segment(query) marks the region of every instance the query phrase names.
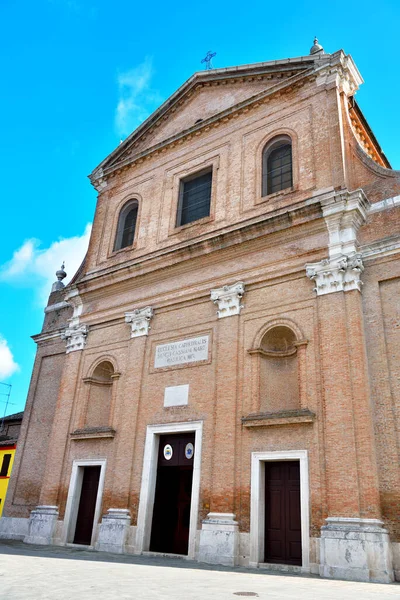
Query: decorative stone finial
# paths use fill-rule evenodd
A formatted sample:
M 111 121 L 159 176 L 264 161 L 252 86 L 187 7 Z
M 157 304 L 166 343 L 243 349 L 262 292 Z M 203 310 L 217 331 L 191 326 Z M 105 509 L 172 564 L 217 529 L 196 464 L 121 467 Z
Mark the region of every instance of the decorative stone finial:
M 63 261 L 60 269 L 56 271 L 56 276 L 58 281 L 53 284 L 51 292 L 62 290 L 65 287 L 62 281 L 67 275 L 67 274 L 64 269 L 65 269 L 65 265 Z
M 318 42 L 318 40 L 316 36 L 314 39 L 314 43 L 310 50 L 310 55 L 312 55 L 318 53 L 324 53 L 324 49 L 323 48 Z

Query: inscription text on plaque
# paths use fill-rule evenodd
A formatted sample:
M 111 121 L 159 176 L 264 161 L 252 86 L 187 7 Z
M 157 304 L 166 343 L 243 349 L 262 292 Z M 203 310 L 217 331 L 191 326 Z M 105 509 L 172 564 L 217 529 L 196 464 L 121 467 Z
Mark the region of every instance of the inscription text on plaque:
M 163 344 L 156 347 L 154 368 L 159 368 L 207 360 L 208 358 L 208 350 L 209 336 L 201 336 L 180 341 Z

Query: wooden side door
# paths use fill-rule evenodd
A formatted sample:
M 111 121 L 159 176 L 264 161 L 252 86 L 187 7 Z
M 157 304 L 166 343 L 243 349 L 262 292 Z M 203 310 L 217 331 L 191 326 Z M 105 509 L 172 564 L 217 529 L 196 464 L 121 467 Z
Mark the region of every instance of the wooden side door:
M 265 562 L 298 565 L 302 565 L 301 542 L 300 484 L 300 468 L 299 461 L 284 461 L 280 462 L 265 462 Z
M 101 466 L 84 467 L 81 493 L 80 498 L 76 525 L 73 543 L 85 545 L 90 545 L 92 536 L 94 516 L 97 497 Z

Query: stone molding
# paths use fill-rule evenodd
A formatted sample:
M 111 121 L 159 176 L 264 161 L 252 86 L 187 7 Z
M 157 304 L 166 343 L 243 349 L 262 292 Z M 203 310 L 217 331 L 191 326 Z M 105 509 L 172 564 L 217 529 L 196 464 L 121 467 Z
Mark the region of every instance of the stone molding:
M 374 213 L 392 209 L 400 205 L 400 195 L 396 195 L 398 196 L 391 197 L 375 203 L 371 204 L 369 208 L 369 214 L 374 214 Z
M 364 260 L 373 259 L 377 257 L 381 257 L 399 253 L 400 249 L 400 235 L 391 236 L 383 240 L 379 240 L 372 242 L 367 245 L 361 246 L 360 251 Z
M 64 301 L 63 301 L 50 305 L 48 305 L 44 310 L 45 314 L 55 311 L 61 310 L 65 308 L 69 308 L 69 306 L 71 305 Z
M 71 439 L 76 440 L 96 439 L 105 438 L 114 438 L 116 433 L 115 429 L 109 426 L 105 426 L 101 427 L 88 427 L 77 429 L 70 433 Z
M 139 337 L 144 336 L 148 336 L 150 328 L 150 322 L 154 315 L 154 311 L 152 307 L 148 306 L 147 307 L 136 309 L 130 312 L 125 312 L 125 322 L 131 324 L 131 338 Z
M 329 243 L 328 250 L 330 259 L 336 257 L 343 255 L 349 255 L 358 252 L 357 237 L 358 230 L 366 221 L 368 212 L 370 207 L 370 203 L 361 189 L 358 189 L 352 192 L 345 190 L 330 194 L 321 199 L 321 206 L 324 219 L 326 223 L 329 235 Z
M 360 276 L 364 269 L 361 254 L 356 253 L 351 256 L 342 255 L 332 259 L 324 259 L 317 263 L 310 263 L 306 265 L 306 274 L 315 284 L 314 290 L 318 296 L 341 291 L 347 292 L 353 290 L 361 291 L 362 283 Z
M 74 351 L 83 350 L 86 344 L 87 337 L 88 333 L 88 326 L 83 324 L 82 325 L 70 326 L 65 331 L 61 333 L 61 338 L 66 341 L 66 352 L 67 354 Z
M 290 425 L 294 424 L 313 423 L 316 418 L 316 414 L 308 409 L 295 409 L 293 410 L 281 411 L 274 413 L 253 413 L 241 418 L 243 426 L 247 428 L 261 427 L 278 426 Z
M 218 307 L 217 314 L 218 318 L 223 318 L 240 314 L 240 312 L 243 307 L 240 301 L 244 294 L 245 290 L 245 284 L 241 282 L 238 282 L 232 285 L 226 285 L 220 288 L 212 289 L 211 292 L 211 299 Z
M 394 580 L 392 552 L 388 531 L 383 527 L 383 522 L 377 519 L 334 517 L 328 517 L 325 524 L 321 529 L 320 556 L 320 575 L 324 577 L 368 582 L 389 583 Z

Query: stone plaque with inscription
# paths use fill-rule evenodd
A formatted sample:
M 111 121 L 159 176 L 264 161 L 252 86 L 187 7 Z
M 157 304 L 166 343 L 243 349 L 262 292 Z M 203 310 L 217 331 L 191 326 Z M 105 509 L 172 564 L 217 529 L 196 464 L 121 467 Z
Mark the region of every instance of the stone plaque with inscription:
M 208 359 L 208 355 L 209 335 L 187 339 L 175 342 L 168 343 L 156 346 L 154 367 L 159 368 L 186 364 L 206 360 Z

